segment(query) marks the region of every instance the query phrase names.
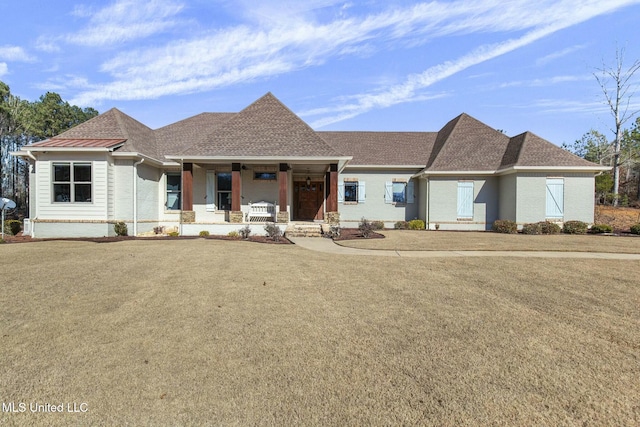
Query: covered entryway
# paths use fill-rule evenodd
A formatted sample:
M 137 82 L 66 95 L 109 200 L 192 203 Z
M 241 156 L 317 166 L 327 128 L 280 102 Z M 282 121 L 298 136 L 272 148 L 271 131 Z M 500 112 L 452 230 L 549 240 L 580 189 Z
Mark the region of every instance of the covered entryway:
M 293 200 L 294 204 L 293 214 L 294 220 L 323 220 L 324 216 L 323 214 L 324 192 L 324 183 L 320 181 L 312 181 L 308 183 L 303 181 L 294 181 L 294 191 Z

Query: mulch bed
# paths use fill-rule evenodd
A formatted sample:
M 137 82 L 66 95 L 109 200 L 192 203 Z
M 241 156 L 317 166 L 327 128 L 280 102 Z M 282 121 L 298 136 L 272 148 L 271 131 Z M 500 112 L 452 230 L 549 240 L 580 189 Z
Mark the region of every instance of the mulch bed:
M 88 238 L 32 238 L 29 236 L 23 236 L 21 232 L 17 236 L 5 235 L 5 243 L 20 243 L 46 241 L 82 241 L 98 243 L 106 243 L 130 240 L 184 240 L 197 239 L 202 237 L 196 236 L 159 236 L 145 237 L 123 236 L 102 237 Z M 274 241 L 266 236 L 250 236 L 247 241 L 259 243 L 276 244 L 293 244 L 287 238 L 281 237 L 279 241 Z M 205 238 L 207 239 L 224 240 L 242 240 L 244 239 L 227 236 L 218 236 L 212 235 Z
M 335 241 L 351 240 L 355 240 L 366 239 L 362 235 L 359 229 L 351 228 L 342 228 L 340 231 L 340 235 L 338 238 L 334 238 Z M 385 236 L 376 232 L 372 232 L 368 238 L 371 239 L 384 238 Z

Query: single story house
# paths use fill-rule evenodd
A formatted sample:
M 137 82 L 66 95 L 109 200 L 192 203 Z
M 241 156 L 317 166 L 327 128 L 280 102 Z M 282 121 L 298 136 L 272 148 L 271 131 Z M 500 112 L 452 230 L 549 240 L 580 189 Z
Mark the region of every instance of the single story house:
M 53 138 L 23 147 L 15 154 L 30 161 L 29 232 L 34 237 L 81 237 L 114 235 L 114 223 L 121 221 L 127 223 L 130 234 L 140 234 L 161 226 L 178 226 L 181 234 L 196 235 L 205 229 L 213 234 L 225 234 L 249 224 L 259 234 L 265 222 L 274 222 L 284 227 L 292 222 L 329 223 L 356 228 L 361 218 L 383 221 L 388 228 L 398 221 L 423 219 L 429 229 L 454 230 L 488 230 L 496 219 L 510 219 L 520 224 L 545 220 L 594 222 L 594 176 L 605 169 L 578 157 L 529 132 L 510 137 L 463 113 L 436 132 L 361 132 L 315 131 L 269 92 L 238 113 L 203 113 L 155 130 L 114 108 Z

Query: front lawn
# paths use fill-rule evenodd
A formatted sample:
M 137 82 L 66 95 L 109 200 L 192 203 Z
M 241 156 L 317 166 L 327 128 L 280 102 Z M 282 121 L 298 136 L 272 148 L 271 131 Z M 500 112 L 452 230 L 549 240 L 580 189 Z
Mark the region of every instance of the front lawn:
M 456 251 L 471 250 L 505 251 L 567 251 L 590 252 L 640 253 L 640 238 L 632 235 L 620 236 L 596 235 L 538 235 L 504 234 L 489 232 L 453 232 L 447 231 L 386 230 L 378 232 L 384 235 L 385 239 L 363 239 L 339 241 L 338 244 L 349 247 L 369 249 L 392 250 Z
M 638 425 L 640 421 L 640 284 L 640 263 L 634 261 L 501 258 L 444 258 L 356 257 L 312 252 L 293 245 L 265 245 L 208 239 L 178 240 L 133 240 L 109 243 L 64 241 L 0 245 L 0 270 L 3 274 L 0 310 L 0 392 L 3 403 L 86 404 L 82 413 L 0 413 L 0 424 L 17 425 L 469 425 Z

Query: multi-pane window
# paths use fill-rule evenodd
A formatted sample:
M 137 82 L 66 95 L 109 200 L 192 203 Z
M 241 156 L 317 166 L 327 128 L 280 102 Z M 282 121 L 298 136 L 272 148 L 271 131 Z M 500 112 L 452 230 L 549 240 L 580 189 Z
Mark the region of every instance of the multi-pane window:
M 385 203 L 391 203 L 399 205 L 414 203 L 415 196 L 414 193 L 414 182 L 401 179 L 395 179 L 392 181 L 385 182 Z
M 229 172 L 218 172 L 217 175 L 217 204 L 219 210 L 224 210 L 231 211 L 232 179 L 232 174 Z
M 355 182 L 344 182 L 344 201 L 347 202 L 358 202 L 358 183 L 357 181 Z
M 81 202 L 88 203 L 92 201 L 92 167 L 91 163 L 53 163 L 53 201 L 65 203 Z
M 166 173 L 166 206 L 167 210 L 181 210 L 181 173 Z

